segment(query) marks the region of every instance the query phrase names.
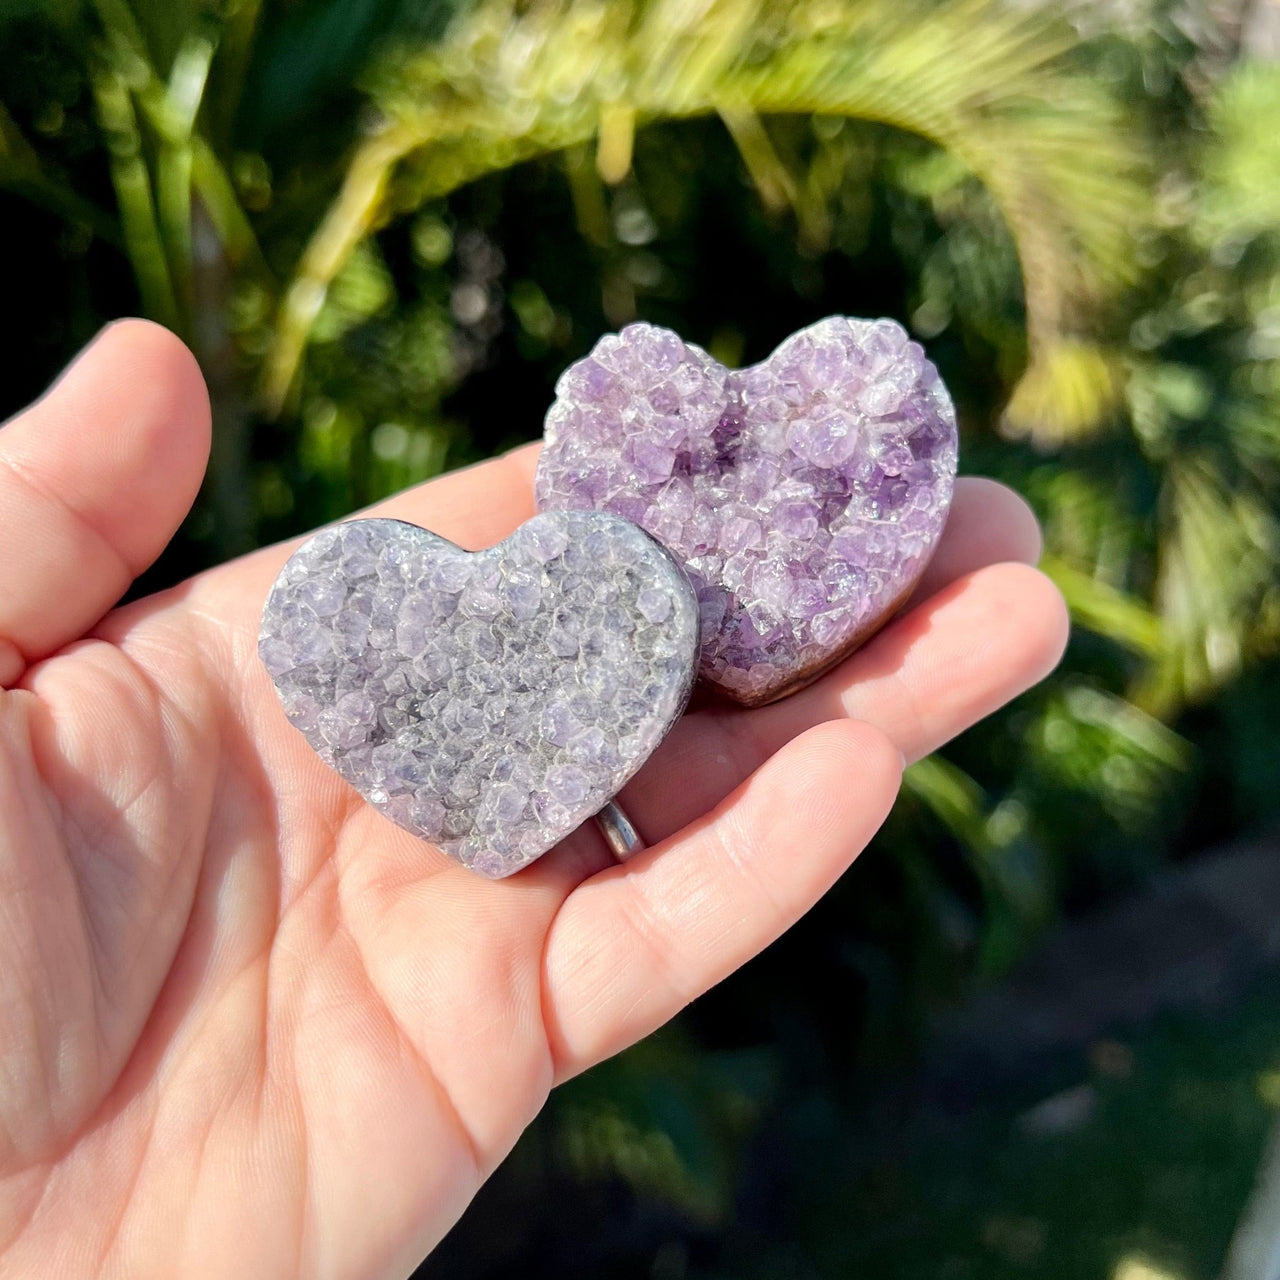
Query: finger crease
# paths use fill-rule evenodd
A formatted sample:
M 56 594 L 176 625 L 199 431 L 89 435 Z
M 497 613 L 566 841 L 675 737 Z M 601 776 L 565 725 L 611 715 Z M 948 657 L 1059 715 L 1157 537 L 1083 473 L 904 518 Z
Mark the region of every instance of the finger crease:
M 132 566 L 106 535 L 85 513 L 74 506 L 54 490 L 41 482 L 31 471 L 23 466 L 12 456 L 0 452 L 0 462 L 18 482 L 39 499 L 60 509 L 79 527 L 87 532 L 104 548 L 119 567 L 121 573 L 130 583 L 146 565 Z

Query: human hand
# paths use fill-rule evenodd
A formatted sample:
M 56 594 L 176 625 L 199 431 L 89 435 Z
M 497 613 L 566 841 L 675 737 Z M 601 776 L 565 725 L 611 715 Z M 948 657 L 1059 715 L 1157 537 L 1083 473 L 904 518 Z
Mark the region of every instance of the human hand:
M 0 433 L 0 1276 L 405 1276 L 451 1225 L 559 1081 L 634 1043 L 767 944 L 803 913 L 849 865 L 889 811 L 902 769 L 1042 677 L 1060 657 L 1067 629 L 1061 597 L 1034 569 L 1040 535 L 1018 497 L 987 480 L 960 480 L 947 530 L 911 608 L 817 685 L 765 709 L 704 708 L 686 716 L 621 797 L 651 848 L 619 867 L 589 824 L 528 870 L 496 884 L 469 873 L 382 818 L 318 760 L 285 719 L 254 648 L 261 604 L 290 547 L 270 547 L 127 607 L 108 611 L 173 534 L 197 492 L 209 447 L 208 400 L 195 362 L 171 334 L 139 321 L 106 330 L 43 400 Z M 472 548 L 494 544 L 532 513 L 533 447 L 400 494 L 379 508 Z

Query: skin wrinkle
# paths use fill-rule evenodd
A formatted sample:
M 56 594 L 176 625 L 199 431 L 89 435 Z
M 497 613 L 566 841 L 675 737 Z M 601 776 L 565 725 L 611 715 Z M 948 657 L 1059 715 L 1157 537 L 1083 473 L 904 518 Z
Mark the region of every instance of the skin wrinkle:
M 17 683 L 21 678 L 26 669 L 25 657 L 16 645 L 5 637 L 0 636 L 0 692 Z
M 913 763 L 929 751 L 921 749 L 921 744 L 928 743 L 930 735 L 926 732 L 926 717 L 909 683 L 905 680 L 900 667 L 884 674 L 894 688 L 897 706 L 908 711 L 911 723 L 911 732 L 902 736 L 912 745 L 912 750 L 908 752 L 899 747 L 899 752 L 908 763 Z M 842 697 L 842 702 L 848 714 L 852 714 L 852 709 Z
M 193 1046 L 198 1046 L 210 1037 L 210 1025 L 223 1014 L 225 1002 L 244 999 L 239 983 L 255 969 L 263 966 L 264 956 L 260 953 L 248 959 L 216 992 L 208 993 L 203 1014 L 184 1037 L 184 1044 L 178 1058 L 167 1063 L 168 1075 L 179 1073 L 189 1057 Z M 215 1127 L 219 1118 L 233 1103 L 245 1085 L 237 1080 L 223 1100 L 210 1110 L 210 1131 Z M 117 1108 L 111 1108 L 111 1113 L 104 1118 L 100 1127 L 104 1128 L 118 1120 Z M 150 1131 L 158 1121 L 157 1108 L 153 1105 L 148 1122 Z M 207 1137 L 201 1145 L 201 1156 L 208 1144 Z M 264 1092 L 260 1086 L 255 1091 L 260 1098 Z M 162 1003 L 158 997 L 152 1014 Z M 139 1037 L 139 1045 L 144 1044 L 145 1034 Z
M 628 900 L 630 909 L 622 913 L 622 920 L 653 960 L 653 968 L 681 1009 L 685 1007 L 694 997 L 686 983 L 681 980 L 679 964 L 673 964 L 663 941 L 662 914 L 653 901 L 648 879 L 642 874 L 642 870 L 628 874 L 624 869 L 623 875 L 631 881 L 634 891 Z
M 288 1040 L 290 1047 L 288 1057 L 292 1070 L 290 1079 L 295 1085 L 299 1075 L 295 1058 L 298 1022 L 291 1012 L 292 1002 L 286 998 L 273 1002 L 273 995 L 279 983 L 295 981 L 305 986 L 310 965 L 299 965 L 299 975 L 293 979 L 274 977 L 285 960 L 299 961 L 299 953 L 282 947 L 281 940 L 307 909 L 317 909 L 312 897 L 317 898 L 328 925 L 328 939 L 316 948 L 321 953 L 331 949 L 335 941 L 350 933 L 342 921 L 338 885 L 339 875 L 331 859 L 320 862 L 304 890 L 284 908 L 279 918 L 272 941 L 263 957 L 266 967 L 261 1035 L 263 1044 L 262 1073 L 264 1085 L 281 1077 L 271 1069 L 272 1053 L 277 1041 Z M 275 1002 L 282 1012 L 273 1020 L 270 1009 Z M 357 946 L 354 953 L 364 963 Z M 389 1010 L 387 1016 L 395 1021 Z
M 144 1140 L 123 1193 L 119 1198 L 119 1209 L 113 1216 L 95 1266 L 95 1272 L 100 1277 L 105 1276 L 107 1263 L 118 1242 L 130 1209 L 155 1137 L 154 1111 L 146 1128 Z
M 289 880 L 286 868 L 306 859 L 289 859 L 281 849 L 281 855 L 276 859 L 278 872 L 276 887 L 276 918 L 277 928 L 283 922 L 291 904 L 308 893 L 312 884 L 324 869 L 327 859 L 317 859 L 301 879 Z M 252 741 L 256 726 L 243 698 L 228 698 L 223 704 L 217 719 L 220 743 L 232 743 L 241 740 Z M 322 830 L 330 839 L 322 843 L 331 850 L 335 849 L 338 837 L 359 807 L 360 797 L 353 792 L 343 797 L 340 810 L 331 814 L 325 809 Z M 278 800 L 273 806 L 273 828 L 277 833 L 281 830 L 282 815 Z M 229 668 L 232 644 L 225 644 L 216 657 Z M 214 788 L 215 796 L 229 786 L 226 775 L 221 773 Z M 263 791 L 272 792 L 267 776 L 269 771 L 265 760 L 262 764 Z M 208 650 L 206 646 L 201 651 L 207 660 Z M 223 670 L 219 670 L 216 678 L 224 678 Z
M 311 1139 L 305 1106 L 300 1091 L 295 1088 L 293 1096 L 297 1118 L 296 1131 L 300 1146 L 295 1163 L 298 1169 L 301 1211 L 296 1215 L 297 1226 L 294 1236 L 295 1245 L 293 1275 L 301 1275 L 309 1223 L 316 1221 L 320 1216 L 313 1202 L 314 1188 L 311 1166 Z
M 29 1000 L 25 1004 L 33 1022 L 30 1043 L 38 1057 L 38 1078 L 44 1083 L 50 1121 L 55 1131 L 59 1127 L 52 1098 L 48 1096 L 48 1081 L 57 1078 L 49 1064 L 44 1036 L 40 1034 L 40 1023 L 34 989 L 28 989 Z M 26 713 L 22 717 L 22 728 L 26 741 L 34 748 L 33 713 L 40 709 L 40 704 L 26 694 L 7 693 L 2 695 L 11 706 L 16 700 Z M 31 893 L 35 886 L 28 884 L 20 886 L 9 886 L 2 909 L 7 913 L 23 892 Z M 61 814 L 61 809 L 47 787 L 41 786 L 39 790 L 42 803 L 50 805 Z M 80 886 L 72 870 L 67 866 L 67 878 L 77 898 L 77 904 L 81 904 Z M 17 1167 L 17 1172 L 22 1172 L 43 1157 L 39 1153 L 23 1156 L 24 1162 Z M 8 1130 L 8 1152 L 15 1157 L 20 1148 L 16 1134 Z M 53 972 L 54 965 L 40 965 L 37 972 L 46 976 Z M 39 767 L 32 750 L 33 771 L 39 783 Z M 53 813 L 48 813 L 49 819 L 56 828 L 61 819 Z M 52 1005 L 46 988 L 45 1004 Z M 90 999 L 94 997 L 90 978 Z M 87 936 L 82 932 L 80 940 Z
M 100 1100 L 83 1123 L 83 1133 L 92 1133 L 111 1121 L 115 1116 L 114 1096 L 121 1083 L 128 1075 L 138 1054 L 147 1048 L 150 1028 L 158 1010 L 162 1007 L 165 995 L 177 966 L 177 955 L 188 935 L 185 921 L 177 946 L 166 972 L 164 981 L 158 990 L 145 1020 L 135 1039 L 132 1051 L 127 1055 L 116 1075 L 104 1092 Z M 63 1162 L 77 1137 L 71 1133 L 63 1145 L 45 1158 L 52 1170 Z M 195 873 L 198 880 L 200 867 Z
M 559 1034 L 559 1021 L 555 1007 L 548 969 L 549 951 L 568 899 L 566 894 L 554 911 L 540 942 L 537 966 L 537 998 L 542 1042 L 550 1068 L 553 1085 L 561 1082 L 565 1077 L 557 1040 L 561 1038 Z
M 263 1011 L 263 1017 L 256 1020 L 261 1027 L 266 1023 L 268 954 L 261 952 L 249 958 L 216 993 L 212 993 L 205 1002 L 208 1007 L 190 1035 L 182 1056 L 169 1066 L 170 1074 L 177 1073 L 184 1064 L 192 1046 L 197 1046 L 211 1038 L 220 1039 L 214 1025 L 224 1018 L 227 1006 L 250 1000 L 255 1008 Z M 255 1128 L 260 1128 L 267 1122 L 261 1108 L 273 1081 L 269 1071 L 267 1046 L 264 1039 L 263 1052 L 244 1059 L 239 1073 L 231 1079 L 214 1106 L 210 1108 L 212 1120 L 216 1121 L 218 1114 L 235 1109 L 247 1091 L 256 1105 Z M 207 1139 L 201 1143 L 201 1157 L 208 1146 Z
M 759 874 L 756 864 L 761 861 L 751 839 L 750 835 L 732 813 L 727 813 L 721 822 L 713 823 L 709 833 L 724 859 L 744 881 L 750 884 L 767 903 L 776 917 L 785 918 L 790 915 L 789 909 L 784 910 L 785 905 L 778 899 L 774 890 Z M 737 827 L 736 832 L 728 831 L 727 827 Z
M 550 878 L 547 888 L 557 899 L 541 935 L 536 966 L 531 969 L 533 989 L 529 994 L 529 1005 L 537 1014 L 528 1024 L 538 1032 L 538 1045 L 531 1045 L 527 1058 L 530 1067 L 542 1062 L 543 1066 L 529 1073 L 541 1082 L 533 1086 L 538 1109 L 559 1077 L 549 1029 L 553 1024 L 548 1005 L 548 993 L 545 972 L 546 949 L 554 924 L 576 880 L 572 876 L 558 874 L 579 863 L 583 857 L 593 856 L 583 852 L 574 854 L 571 864 L 557 861 L 553 869 L 544 858 L 525 875 Z M 443 1080 L 435 1070 L 424 1048 L 416 1050 L 444 1094 L 471 1142 L 476 1166 L 481 1169 L 489 1162 L 483 1154 L 479 1140 L 465 1123 Z M 352 930 L 371 989 L 382 1001 L 411 1046 L 424 1037 L 416 1037 L 394 1012 L 390 998 L 384 995 L 371 973 L 364 948 L 358 941 L 357 932 Z M 427 874 L 428 880 L 443 874 L 458 875 L 458 868 L 441 856 L 443 866 L 432 868 Z M 488 1024 L 497 1025 L 511 1019 L 515 1006 L 508 1006 L 492 1014 Z M 518 970 L 528 967 L 513 955 L 512 959 Z M 371 889 L 372 883 L 356 887 L 355 892 Z M 557 859 L 564 850 L 558 849 L 548 856 Z M 471 1028 L 473 1032 L 485 1029 L 481 1026 Z M 514 981 L 506 986 L 509 992 Z
M 138 1055 L 151 1049 L 148 1033 L 169 985 L 175 962 L 149 1014 L 147 1023 L 137 1038 L 133 1052 L 120 1072 L 111 1089 L 83 1124 L 80 1138 L 100 1135 L 119 1119 L 120 1113 L 139 1096 L 144 1097 L 153 1087 L 152 1081 L 125 1100 L 118 1099 L 116 1095 L 123 1080 L 131 1073 Z M 220 994 L 211 1000 L 203 1018 L 195 1027 L 189 1029 L 188 1043 L 198 1042 L 209 1020 L 216 1014 L 219 1000 L 242 974 L 243 970 L 230 979 Z M 72 1141 L 47 1158 L 46 1163 L 55 1171 L 67 1158 Z M 156 1106 L 152 1102 L 146 1126 L 149 1133 L 156 1119 Z
M 224 1104 L 210 1109 L 209 1113 L 198 1143 L 190 1162 L 193 1173 L 193 1185 L 198 1188 L 210 1141 L 217 1129 L 219 1121 L 228 1109 L 228 1105 Z M 261 1101 L 265 1094 L 265 1080 L 260 1078 L 257 1092 L 259 1101 L 259 1117 L 261 1117 Z M 196 1201 L 197 1195 L 193 1190 L 192 1201 Z
M 36 1058 L 37 1078 L 47 1084 L 49 1074 L 46 1064 L 46 1053 L 40 1029 L 33 989 L 28 989 L 28 1000 L 18 1002 L 26 1019 L 31 1023 L 26 1036 L 11 1037 L 10 1043 L 16 1040 L 29 1046 Z M 9 1116 L 5 1114 L 5 1153 L 8 1161 L 16 1158 L 27 1159 L 18 1155 L 24 1145 L 14 1130 Z M 22 1080 L 14 1080 L 10 1062 L 10 1054 L 6 1053 L 0 1061 L 4 1063 L 6 1075 L 10 1076 L 11 1084 L 20 1085 Z M 0 906 L 0 918 L 8 925 L 9 906 L 7 902 Z M 29 1163 L 19 1163 L 15 1171 L 21 1173 L 29 1167 Z M 29 1162 L 34 1162 L 39 1157 L 32 1157 Z
M 202 1170 L 204 1169 L 210 1143 L 220 1124 L 225 1119 L 225 1109 L 215 1108 L 210 1110 L 199 1137 L 198 1143 L 189 1161 L 192 1174 L 192 1187 L 191 1204 L 198 1202 Z M 183 1235 L 184 1247 L 178 1253 L 178 1257 L 194 1252 L 191 1243 L 192 1216 L 188 1215 Z M 294 1275 L 301 1274 L 295 1267 Z
M 374 980 L 363 948 L 356 934 L 343 919 L 339 908 L 338 927 L 348 942 L 358 962 L 359 976 L 386 1020 L 400 1052 L 408 1055 L 408 1060 L 423 1078 L 430 1091 L 441 1104 L 450 1127 L 461 1141 L 463 1152 L 469 1164 L 471 1184 L 477 1188 L 487 1176 L 486 1167 L 489 1163 L 481 1151 L 477 1139 L 460 1114 L 449 1092 L 432 1066 L 424 1047 L 415 1044 L 412 1036 Z
M 28 747 L 34 772 L 38 780 L 44 782 L 39 766 L 36 738 L 32 731 L 35 716 L 46 711 L 44 704 L 33 694 L 26 690 L 0 691 L 0 712 L 12 710 L 16 706 L 21 710 L 23 734 Z M 58 796 L 46 786 L 41 786 L 42 800 L 49 808 L 48 816 L 56 827 L 65 815 L 65 807 Z
M 43 484 L 10 454 L 0 449 L 0 463 L 18 483 L 27 489 L 38 502 L 42 501 L 54 506 L 70 518 L 73 525 L 88 533 L 95 543 L 107 552 L 109 560 L 117 566 L 118 585 L 112 590 L 111 599 L 117 599 L 146 567 L 149 561 L 133 568 L 110 540 L 81 512 L 72 506 L 54 490 Z M 23 648 L 9 637 L 9 642 L 22 656 Z M 40 655 L 25 655 L 27 666 Z
M 699 993 L 681 978 L 680 965 L 672 963 L 672 959 L 663 948 L 662 937 L 671 937 L 671 929 L 663 930 L 663 915 L 645 878 L 636 876 L 636 892 L 631 894 L 630 907 L 623 916 L 635 935 L 644 942 L 645 950 L 658 961 L 658 968 L 669 993 L 676 998 L 679 1009 L 684 1009 Z M 686 959 L 682 951 L 679 959 Z
M 256 1002 L 261 1011 L 259 1037 L 261 1043 L 253 1102 L 255 1131 L 260 1131 L 270 1122 L 266 1112 L 269 1098 L 284 1095 L 294 1104 L 285 1110 L 300 1146 L 292 1161 L 302 1192 L 302 1211 L 295 1214 L 297 1226 L 294 1236 L 294 1275 L 300 1275 L 306 1212 L 311 1183 L 309 1160 L 310 1140 L 294 1056 L 290 1053 L 291 1074 L 286 1082 L 273 1069 L 273 1044 L 284 1032 L 271 1018 L 273 984 L 271 977 L 275 949 L 274 936 L 265 951 L 254 957 L 242 973 L 258 967 L 262 968 L 261 999 Z M 208 1145 L 207 1137 L 201 1146 L 201 1164 Z
M 775 911 L 778 918 L 785 918 L 791 913 L 782 911 L 771 890 L 767 889 L 758 875 L 747 870 L 753 862 L 764 861 L 764 852 L 756 838 L 741 820 L 736 806 L 724 806 L 723 811 L 712 815 L 703 828 L 702 833 L 722 856 L 724 862 L 742 877 L 745 882 L 756 888 Z M 737 787 L 739 800 L 746 799 L 753 788 L 759 785 L 759 769 Z
M 542 996 L 540 1003 L 545 1040 L 552 1065 L 554 1084 L 559 1085 L 588 1069 L 597 1060 L 570 1048 L 564 1029 L 563 1022 L 554 988 L 556 984 L 550 973 L 549 962 L 553 944 L 558 941 L 557 926 L 561 912 L 544 936 L 540 966 Z
M 89 859 L 99 861 L 106 858 L 123 837 L 111 838 L 108 829 L 100 828 L 98 823 L 87 827 L 86 816 L 63 805 L 61 809 L 60 827 L 67 835 L 64 845 L 77 882 L 81 885 L 87 879 L 86 868 Z M 122 818 L 146 797 L 148 793 L 163 780 L 164 772 L 173 773 L 173 763 L 171 759 L 166 769 L 157 762 L 142 781 L 122 804 L 113 806 Z M 124 859 L 115 859 L 114 871 L 122 874 L 129 871 Z M 37 760 L 48 753 L 36 748 Z M 76 777 L 82 776 L 82 771 L 76 770 Z M 46 791 L 53 790 L 46 782 Z M 88 791 L 88 782 L 84 779 L 84 785 Z M 170 859 L 170 863 L 177 863 L 178 859 Z M 148 864 L 148 869 L 154 868 L 154 864 Z
M 45 1166 L 39 1185 L 39 1194 L 33 1197 L 29 1206 L 23 1212 L 21 1221 L 16 1230 L 10 1234 L 7 1241 L 0 1241 L 0 1278 L 6 1273 L 5 1254 L 26 1236 L 51 1190 L 53 1166 Z M 22 1177 L 29 1173 L 35 1174 L 38 1170 L 34 1167 L 4 1177 L 6 1185 L 12 1178 Z
M 321 842 L 330 852 L 329 858 L 319 859 L 303 878 L 288 883 L 285 870 L 290 860 L 284 856 L 279 859 L 280 879 L 277 887 L 279 908 L 278 923 L 283 923 L 291 905 L 309 894 L 312 885 L 344 845 L 343 835 L 364 807 L 363 798 L 348 784 L 344 784 L 338 802 L 325 807 L 321 831 L 325 838 Z M 192 627 L 192 631 L 205 636 L 205 644 L 199 647 L 207 664 L 211 648 L 216 678 L 230 680 L 241 669 L 234 652 L 242 638 L 238 630 L 229 622 L 197 609 L 192 610 L 194 620 L 205 625 Z M 251 739 L 256 727 L 244 699 L 228 699 L 222 714 L 231 717 L 238 735 Z M 276 830 L 280 830 L 282 815 L 278 804 L 275 813 Z
M 133 809 L 166 777 L 177 773 L 176 762 L 185 755 L 193 754 L 197 743 L 203 736 L 196 724 L 194 715 L 168 696 L 153 677 L 147 665 L 135 659 L 122 647 L 110 646 L 112 651 L 120 654 L 128 664 L 128 673 L 136 678 L 149 702 L 149 717 L 163 728 L 159 737 L 165 749 L 155 757 L 154 768 L 117 807 L 123 817 Z M 186 860 L 183 856 L 171 856 L 163 890 L 168 890 Z M 202 841 L 208 821 L 197 823 L 188 836 L 188 844 L 197 843 L 197 836 Z M 86 849 L 93 847 L 94 843 L 86 837 L 83 843 Z M 63 807 L 63 820 L 69 823 L 72 819 Z M 184 733 L 189 742 L 181 744 L 178 740 Z M 38 706 L 47 710 L 47 704 L 39 701 Z M 58 735 L 55 716 L 54 737 Z M 163 900 L 167 895 L 162 891 L 158 896 Z M 189 802 L 183 806 L 189 812 Z
M 435 1069 L 425 1046 L 426 1035 L 416 1036 L 395 1011 L 392 1000 L 382 991 L 372 973 L 364 947 L 339 906 L 343 929 L 350 938 L 361 967 L 362 978 L 371 994 L 375 996 L 404 1046 L 413 1056 L 417 1066 L 432 1082 L 433 1090 L 447 1107 L 450 1119 L 464 1142 L 477 1185 L 487 1176 L 486 1169 L 497 1162 L 486 1155 L 478 1138 L 463 1118 L 440 1074 Z M 539 1018 L 539 1027 L 546 1050 L 544 1055 L 535 1051 L 530 1053 L 530 1062 L 545 1057 L 549 1069 L 537 1072 L 547 1083 L 538 1090 L 542 1098 L 536 1104 L 538 1110 L 549 1093 L 554 1074 L 551 1050 L 545 1034 L 545 1020 Z M 505 1020 L 511 1010 L 505 1009 L 494 1015 L 494 1020 Z M 541 984 L 539 980 L 536 993 L 541 1008 Z M 564 899 L 563 895 L 556 909 L 557 915 Z
M 331 807 L 336 811 L 326 814 L 320 828 L 325 838 L 322 842 L 331 851 L 328 857 L 315 860 L 315 865 L 301 878 L 286 882 L 284 871 L 286 859 L 281 858 L 281 875 L 278 890 L 279 913 L 277 917 L 277 928 L 282 927 L 289 915 L 298 904 L 306 899 L 321 876 L 330 869 L 330 864 L 336 857 L 343 835 L 363 806 L 364 801 L 354 789 L 349 789 L 350 794 L 345 794 Z M 278 809 L 275 816 L 278 828 L 281 816 Z
M 93 998 L 95 1023 L 100 1032 L 102 1024 L 100 997 L 106 1005 L 112 1003 L 104 985 L 104 972 L 109 967 L 120 970 L 111 975 L 122 988 L 127 987 L 132 973 L 140 962 L 145 947 L 141 945 L 136 949 L 132 962 L 127 968 L 120 968 L 120 961 L 108 966 L 105 959 L 109 947 L 102 934 L 104 913 L 91 911 L 86 895 L 85 884 L 86 877 L 75 867 L 76 859 L 70 849 L 78 843 L 67 836 L 65 840 L 84 931 L 93 960 Z M 80 825 L 74 818 L 66 816 L 61 829 L 67 833 L 74 833 L 80 837 L 79 846 L 92 850 L 92 843 L 86 838 Z
M 85 896 L 84 857 L 101 854 L 102 848 L 64 805 L 61 822 L 63 832 L 80 832 L 79 847 L 85 851 L 78 860 L 72 850 L 78 846 L 75 840 L 63 838 L 73 870 L 72 877 L 90 945 L 95 957 L 92 1000 L 99 1052 L 103 1050 L 101 1012 L 104 1001 L 108 1006 L 114 1003 L 106 992 L 103 958 L 108 950 L 99 935 L 99 914 L 89 910 Z M 182 872 L 190 872 L 191 882 L 188 903 L 180 928 L 175 929 L 173 951 L 164 967 L 166 976 L 186 930 L 200 868 L 199 860 L 188 868 L 189 859 L 182 853 L 168 857 L 169 866 L 162 885 L 151 885 L 149 895 L 158 903 L 168 902 L 175 878 Z M 130 673 L 137 678 L 150 701 L 150 717 L 165 722 L 164 708 L 170 702 L 145 668 L 122 650 L 116 650 L 129 664 Z M 167 770 L 157 761 L 154 771 L 121 807 L 121 817 L 135 806 L 164 773 L 174 774 L 176 752 L 171 734 L 164 734 L 168 764 Z M 141 934 L 131 965 L 111 976 L 122 990 L 130 986 L 130 976 L 145 959 L 147 934 Z M 132 1054 L 125 1056 L 115 1076 L 105 1083 L 102 1098 L 109 1098 L 128 1068 Z M 207 826 L 207 817 L 189 830 L 188 843 L 202 847 Z M 157 989 L 152 1008 L 157 1004 L 164 987 L 163 981 Z M 138 1037 L 139 1042 L 143 1039 L 150 1012 Z M 192 723 L 188 721 L 192 738 L 197 737 Z M 183 719 L 180 708 L 173 707 L 179 720 Z
M 253 947 L 240 966 L 230 974 L 218 991 L 210 993 L 209 1009 L 197 1030 L 197 1036 L 206 1028 L 219 1006 L 220 1002 L 236 996 L 237 983 L 259 965 L 263 965 L 260 1031 L 261 1053 L 261 1080 L 269 1080 L 270 1030 L 269 981 L 270 947 L 280 923 L 280 895 L 283 885 L 276 881 L 275 929 L 261 947 Z M 214 798 L 228 789 L 226 769 L 220 772 L 214 787 Z M 216 921 L 208 926 L 215 935 L 210 938 L 209 949 L 211 956 L 216 954 L 218 927 Z M 239 849 L 229 857 L 234 860 L 248 856 L 257 857 L 257 850 L 247 853 Z M 191 936 L 192 921 L 189 917 L 183 932 L 183 942 L 187 942 Z M 169 974 L 179 972 L 178 956 L 174 956 Z M 203 864 L 196 884 L 204 877 L 205 868 Z M 156 1006 L 160 1005 L 162 993 L 156 1000 Z M 192 1005 L 196 1000 L 196 995 L 192 995 Z M 223 730 L 223 741 L 228 740 Z
M 101 1070 L 101 1065 L 107 1056 L 107 1046 L 105 1040 L 105 1021 L 103 1017 L 103 1007 L 109 1005 L 102 979 L 101 964 L 91 961 L 91 979 L 89 985 L 94 1036 L 93 1040 L 97 1070 L 90 1074 L 97 1075 Z M 73 872 L 72 876 L 77 910 L 81 921 L 82 932 L 89 941 L 89 950 L 92 955 L 98 942 L 96 929 L 92 923 L 92 915 L 85 897 L 83 882 Z M 114 1080 L 106 1088 L 105 1095 L 109 1094 L 114 1085 Z
M 174 881 L 189 859 L 185 848 L 183 853 L 173 859 L 160 895 L 162 901 L 169 900 Z M 181 927 L 177 932 L 174 950 L 181 944 L 181 940 L 185 935 L 193 904 L 190 900 L 184 915 Z M 192 890 L 190 896 L 194 900 L 194 886 L 198 880 L 200 868 L 199 851 L 195 849 L 197 855 L 192 880 Z M 207 827 L 208 817 L 207 812 L 201 826 Z M 135 956 L 135 965 L 140 962 L 140 957 Z M 193 843 L 188 839 L 187 844 Z

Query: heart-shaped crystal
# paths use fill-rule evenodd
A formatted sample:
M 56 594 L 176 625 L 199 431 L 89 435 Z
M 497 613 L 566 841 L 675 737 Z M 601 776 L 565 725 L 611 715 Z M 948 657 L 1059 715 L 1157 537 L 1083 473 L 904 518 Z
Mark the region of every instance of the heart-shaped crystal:
M 574 511 L 537 515 L 495 548 L 471 554 L 418 526 L 387 519 L 362 519 L 323 530 L 302 545 L 281 570 L 264 608 L 258 649 L 290 719 L 320 756 L 386 816 L 486 877 L 505 877 L 539 856 L 603 806 L 645 761 L 683 710 L 696 672 L 699 608 L 690 584 L 674 559 L 639 528 L 610 514 Z
M 701 677 L 746 706 L 770 701 L 816 678 L 888 620 L 919 580 L 944 524 L 956 475 L 957 433 L 954 408 L 934 367 L 898 323 L 830 317 L 796 333 L 760 364 L 733 372 L 671 331 L 638 323 L 604 339 L 560 377 L 535 484 L 539 509 L 605 509 L 640 524 L 680 558 L 698 594 L 701 612 Z

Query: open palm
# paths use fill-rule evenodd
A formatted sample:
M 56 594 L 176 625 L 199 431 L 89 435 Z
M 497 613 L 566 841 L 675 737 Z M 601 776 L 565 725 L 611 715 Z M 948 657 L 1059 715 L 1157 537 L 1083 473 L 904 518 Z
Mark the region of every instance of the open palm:
M 1067 629 L 1059 596 L 1033 568 L 1039 537 L 1025 505 L 990 481 L 961 481 L 946 536 L 911 609 L 816 687 L 762 710 L 703 709 L 687 715 L 623 795 L 650 849 L 621 867 L 585 827 L 532 868 L 498 884 L 473 876 L 380 817 L 316 758 L 286 721 L 254 652 L 258 613 L 288 547 L 271 547 L 120 610 L 111 607 L 172 535 L 199 487 L 209 442 L 207 397 L 193 360 L 163 329 L 134 321 L 108 329 L 41 402 L 0 430 L 0 1276 L 404 1276 L 449 1227 L 559 1081 L 636 1041 L 765 945 L 814 902 L 864 846 L 891 806 L 901 769 L 1041 677 L 1058 659 Z M 531 449 L 403 493 L 382 508 L 472 548 L 495 543 L 531 513 Z

